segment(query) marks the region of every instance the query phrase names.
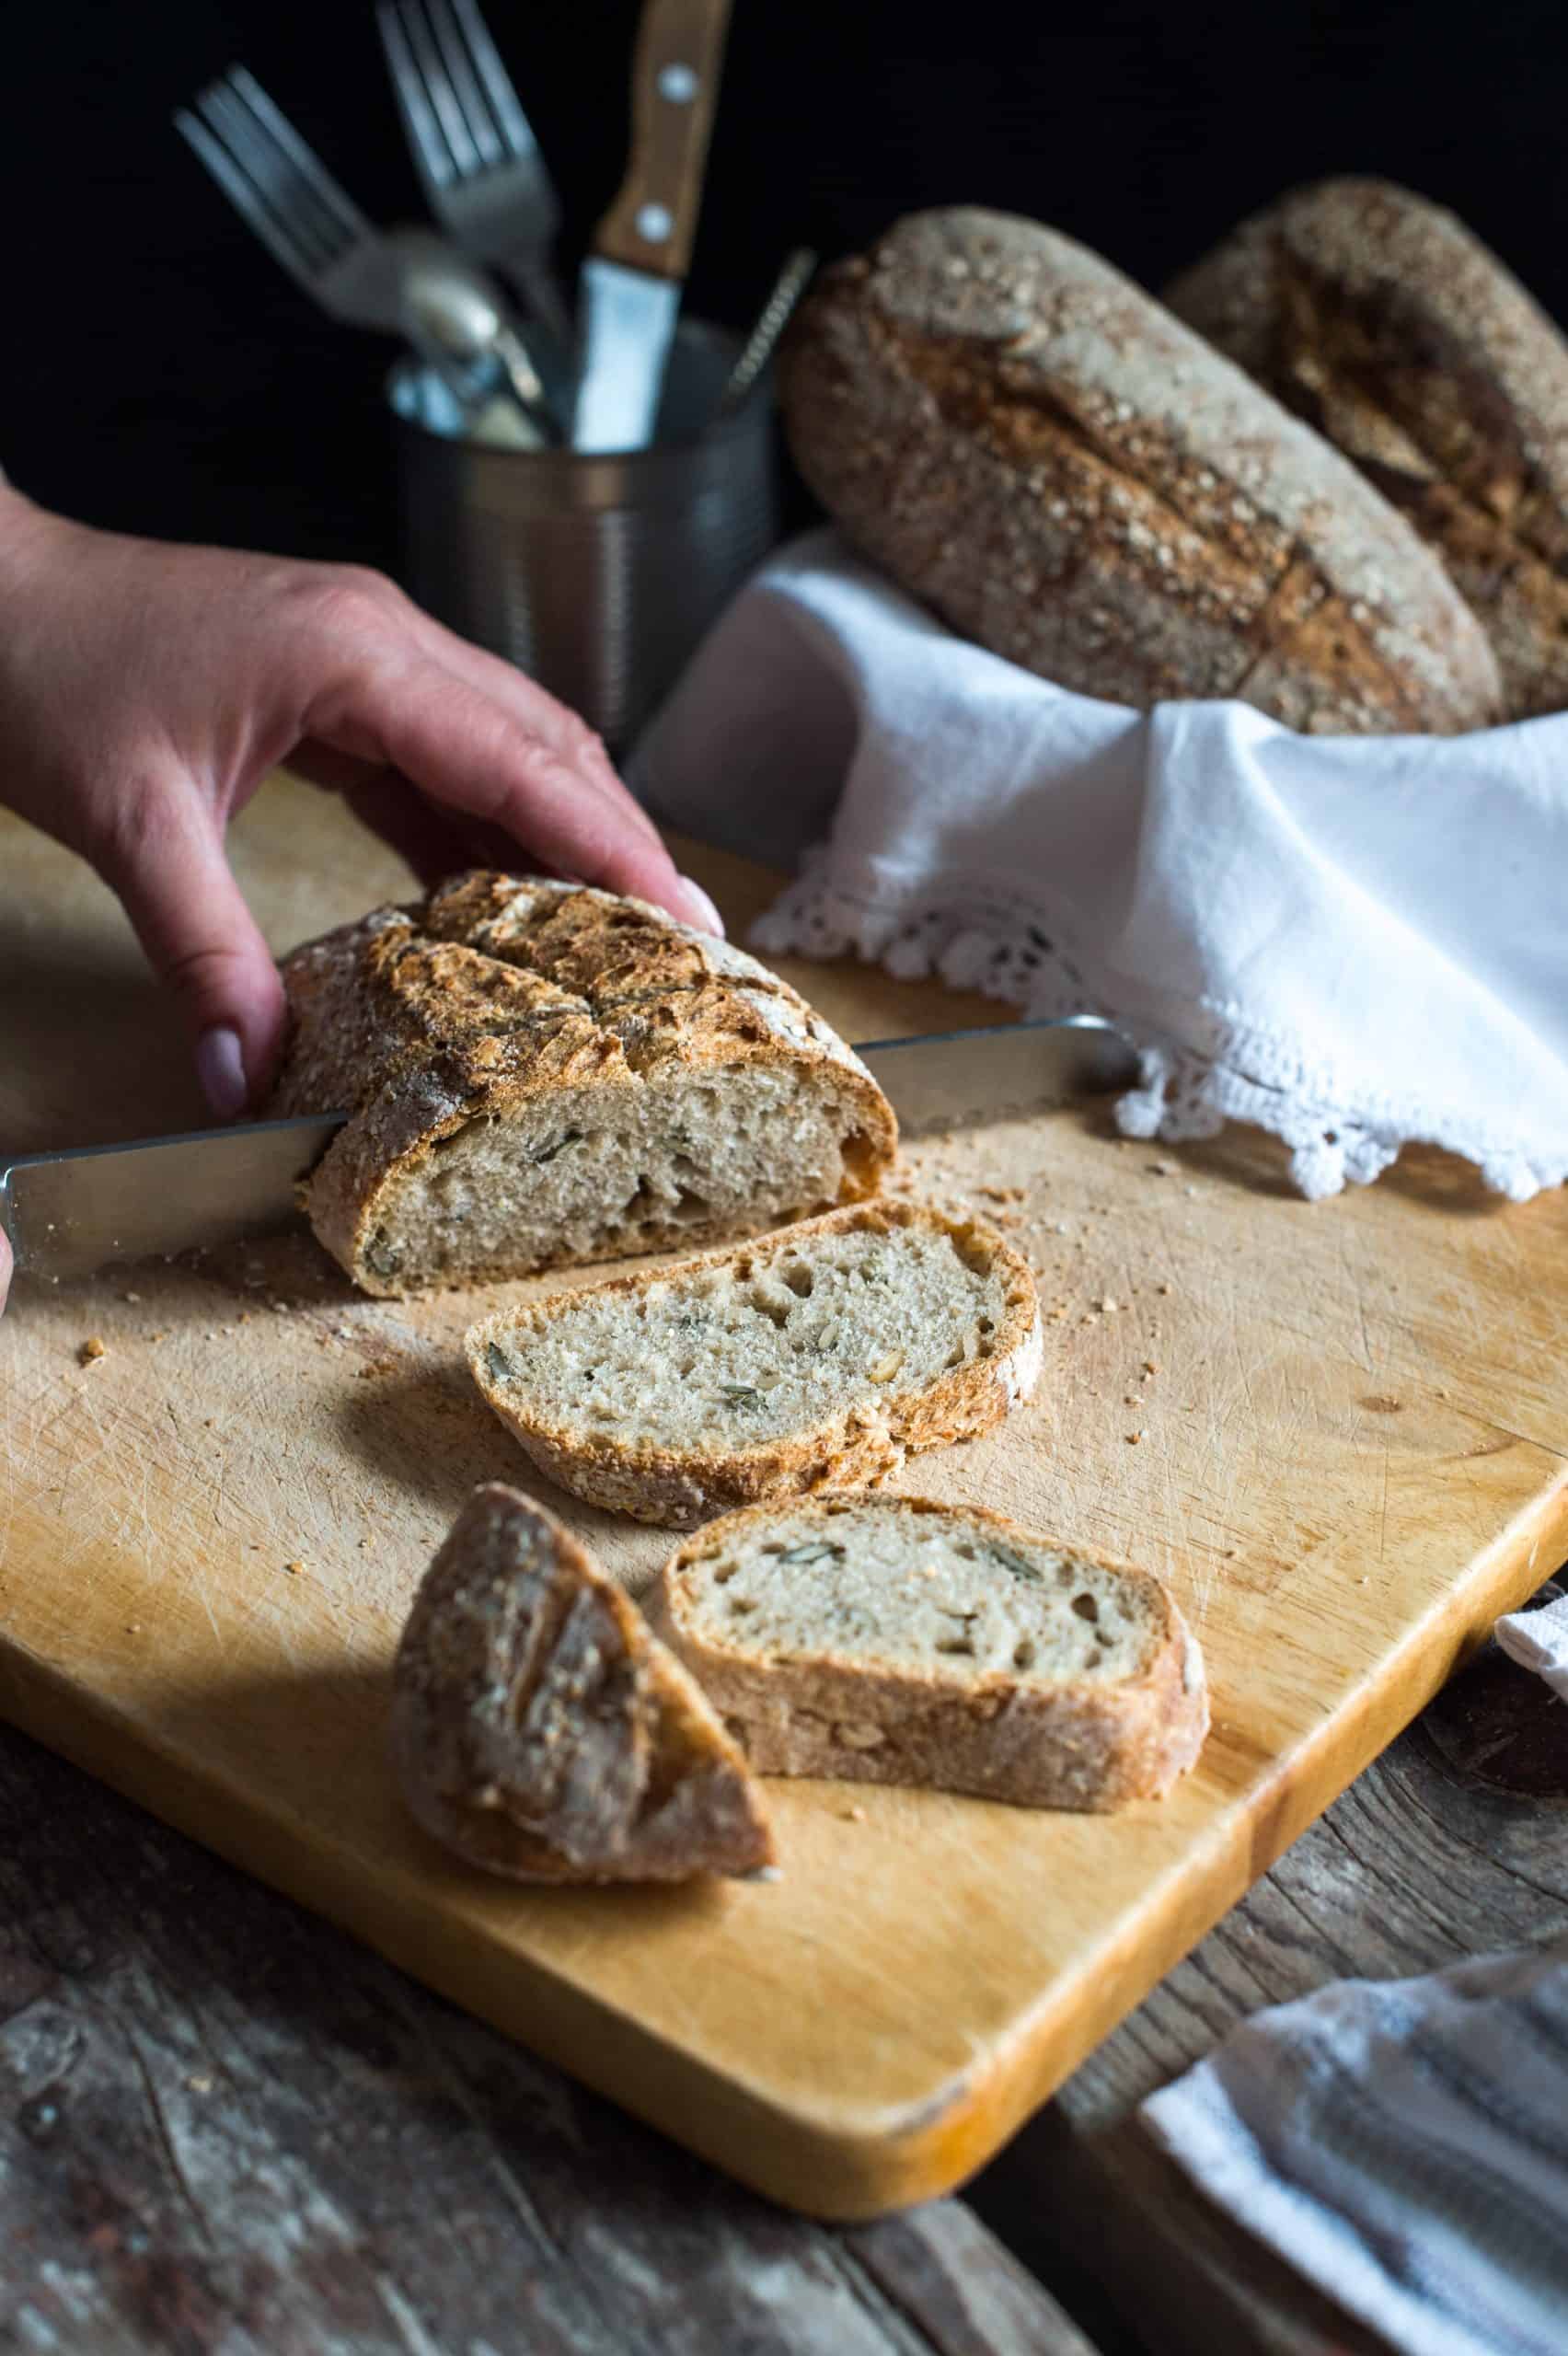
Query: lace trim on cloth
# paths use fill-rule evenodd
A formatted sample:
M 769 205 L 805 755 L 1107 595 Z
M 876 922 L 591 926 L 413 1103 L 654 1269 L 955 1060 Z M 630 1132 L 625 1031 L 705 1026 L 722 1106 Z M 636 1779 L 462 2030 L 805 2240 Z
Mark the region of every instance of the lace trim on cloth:
M 1276 1041 L 1227 1020 L 1211 1006 L 1186 1008 L 1205 1044 L 1197 1048 L 1148 1018 L 1106 1003 L 1062 944 L 1037 923 L 961 878 L 948 905 L 897 906 L 897 887 L 875 900 L 830 881 L 825 844 L 805 853 L 801 874 L 751 928 L 749 940 L 761 952 L 825 960 L 852 953 L 903 980 L 930 977 L 1018 1006 L 1029 1019 L 1050 1020 L 1082 1013 L 1104 1016 L 1124 1032 L 1140 1056 L 1139 1085 L 1118 1099 L 1114 1115 L 1124 1136 L 1174 1143 L 1213 1138 L 1230 1121 L 1250 1122 L 1279 1138 L 1290 1150 L 1290 1179 L 1304 1197 L 1315 1201 L 1378 1177 L 1409 1141 L 1434 1143 L 1476 1164 L 1488 1188 L 1516 1202 L 1568 1182 L 1568 1160 L 1540 1161 L 1458 1118 L 1424 1118 L 1407 1105 L 1350 1106 Z

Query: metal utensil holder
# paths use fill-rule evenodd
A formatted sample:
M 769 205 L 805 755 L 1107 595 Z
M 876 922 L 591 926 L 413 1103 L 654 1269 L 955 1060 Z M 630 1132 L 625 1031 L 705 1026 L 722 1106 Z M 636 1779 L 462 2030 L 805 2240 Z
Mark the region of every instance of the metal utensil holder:
M 591 456 L 557 448 L 513 448 L 461 438 L 457 413 L 426 370 L 409 360 L 394 370 L 388 394 L 397 419 L 405 586 L 425 609 L 467 638 L 512 661 L 588 721 L 617 754 L 628 750 L 730 596 L 778 537 L 779 517 L 772 404 L 762 387 L 739 414 L 716 427 L 709 422 L 739 344 L 703 322 L 682 322 L 672 349 L 658 442 L 642 451 Z

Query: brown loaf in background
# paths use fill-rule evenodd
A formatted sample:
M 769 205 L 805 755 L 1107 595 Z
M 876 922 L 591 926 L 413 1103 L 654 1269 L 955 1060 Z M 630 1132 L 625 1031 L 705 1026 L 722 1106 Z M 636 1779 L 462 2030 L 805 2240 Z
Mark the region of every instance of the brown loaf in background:
M 955 629 L 1025 668 L 1079 691 L 1140 708 L 1172 698 L 1239 697 L 1301 730 L 1460 732 L 1496 717 L 1500 682 L 1486 636 L 1430 549 L 1352 466 L 1114 269 L 1067 237 L 1020 218 L 965 207 L 905 217 L 868 254 L 825 272 L 796 323 L 781 364 L 781 394 L 791 446 L 804 477 L 853 541 Z
M 1436 549 L 1490 633 L 1514 717 L 1568 707 L 1568 342 L 1501 263 L 1450 214 L 1402 189 L 1371 179 L 1339 179 L 1297 191 L 1249 221 L 1166 292 L 1170 306 L 1350 456 Z

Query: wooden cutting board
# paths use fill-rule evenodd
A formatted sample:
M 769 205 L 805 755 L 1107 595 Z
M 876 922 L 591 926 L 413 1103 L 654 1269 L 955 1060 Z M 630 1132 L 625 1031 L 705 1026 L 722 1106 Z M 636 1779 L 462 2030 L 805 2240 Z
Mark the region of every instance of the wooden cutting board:
M 1416 1710 L 1499 1611 L 1521 1600 L 1568 1552 L 1568 1195 L 1499 1205 L 1456 1162 L 1413 1155 L 1374 1188 L 1311 1207 L 1284 1190 L 1278 1151 L 1255 1136 L 1181 1152 L 1116 1141 L 1100 1108 L 925 1143 L 910 1156 L 920 1187 L 997 1216 L 1035 1263 L 1047 1319 L 1047 1370 L 1034 1403 L 996 1436 L 917 1463 L 901 1486 L 992 1506 L 1142 1562 L 1172 1581 L 1208 1657 L 1216 1727 L 1199 1769 L 1170 1800 L 1104 1819 L 1026 1813 L 939 1795 L 824 1784 L 772 1785 L 784 1873 L 775 1885 L 574 1893 L 512 1889 L 446 1861 L 400 1813 L 382 1757 L 388 1660 L 414 1584 L 471 1482 L 511 1476 L 564 1512 L 635 1588 L 667 1542 L 548 1493 L 468 1387 L 456 1344 L 473 1314 L 537 1286 L 405 1305 L 358 1299 L 303 1231 L 223 1254 L 51 1290 L 21 1284 L 0 1328 L 0 1708 L 40 1737 L 758 2187 L 812 2212 L 859 2217 L 943 2190 L 977 2165 Z M 181 1049 L 109 895 L 52 845 L 0 825 L 0 1139 L 14 1148 L 99 1141 L 184 1124 L 194 1113 Z M 407 885 L 329 799 L 280 780 L 236 828 L 236 863 L 279 948 Z M 790 967 L 853 1037 L 986 1019 L 981 1003 L 856 969 Z M 695 853 L 692 863 L 739 925 L 772 888 L 759 871 Z

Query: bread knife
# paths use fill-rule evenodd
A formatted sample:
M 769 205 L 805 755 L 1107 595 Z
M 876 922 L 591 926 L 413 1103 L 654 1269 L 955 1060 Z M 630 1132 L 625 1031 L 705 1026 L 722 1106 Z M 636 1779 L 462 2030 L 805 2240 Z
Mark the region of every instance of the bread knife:
M 0 1216 L 19 1271 L 54 1280 L 86 1275 L 111 1264 L 229 1242 L 277 1227 L 296 1208 L 296 1191 L 347 1116 L 329 1114 L 200 1131 L 140 1142 L 13 1158 L 0 1166 Z M 1138 1056 L 1120 1032 L 1098 1018 L 1078 1017 L 1060 1022 L 1030 1022 L 868 1043 L 857 1050 L 892 1103 L 905 1135 L 974 1125 L 1060 1103 L 1075 1094 L 1128 1088 L 1138 1079 Z
M 618 452 L 646 447 L 653 438 L 667 358 L 693 244 L 731 0 L 647 0 L 640 28 L 632 80 L 632 143 L 626 179 L 595 231 L 582 271 L 582 365 L 572 433 L 572 447 L 584 452 Z

